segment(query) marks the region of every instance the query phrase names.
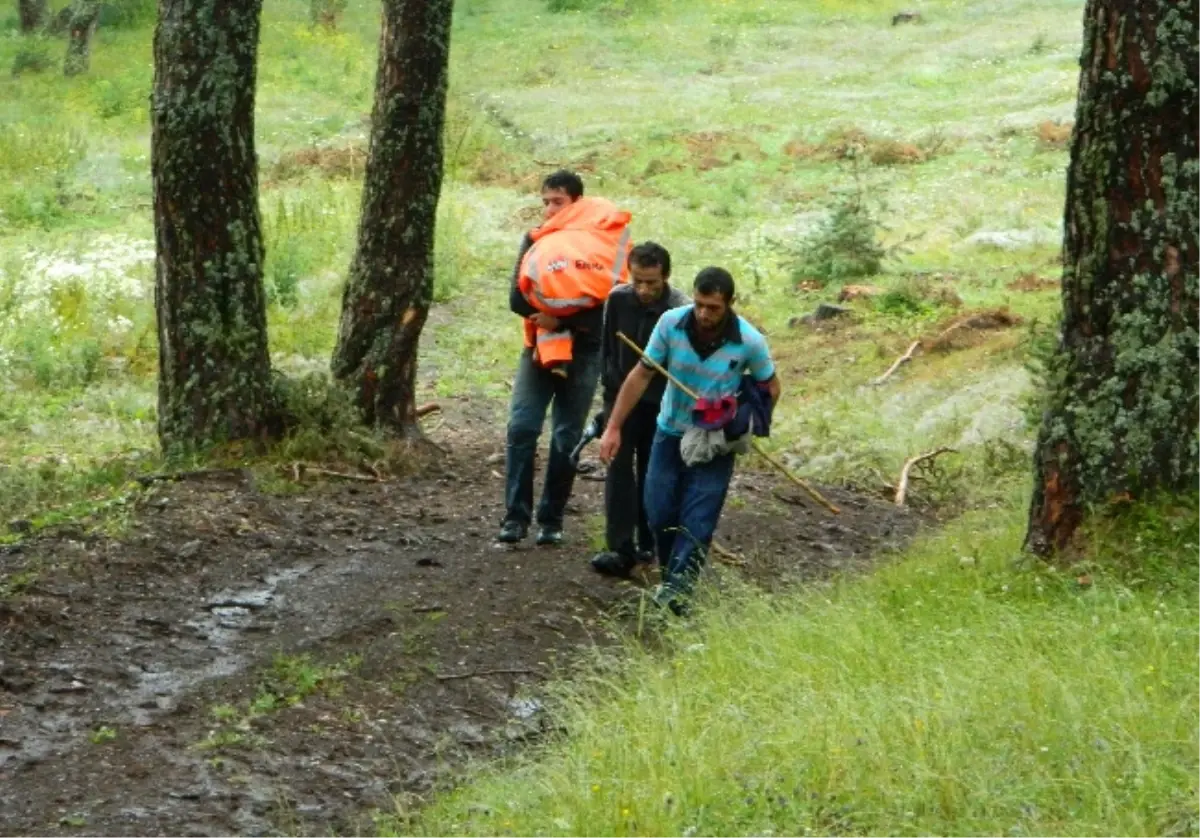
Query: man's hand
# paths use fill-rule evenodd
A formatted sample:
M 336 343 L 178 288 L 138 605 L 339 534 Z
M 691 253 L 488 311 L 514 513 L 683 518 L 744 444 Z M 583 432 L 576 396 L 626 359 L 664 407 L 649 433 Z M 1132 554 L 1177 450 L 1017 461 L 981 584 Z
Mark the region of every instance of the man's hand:
M 601 441 L 599 455 L 600 460 L 606 465 L 610 464 L 618 452 L 621 446 L 621 432 L 619 427 L 609 425 L 602 436 Z
M 528 318 L 536 327 L 550 331 L 557 331 L 560 327 L 560 321 L 553 316 L 545 313 L 538 312 Z

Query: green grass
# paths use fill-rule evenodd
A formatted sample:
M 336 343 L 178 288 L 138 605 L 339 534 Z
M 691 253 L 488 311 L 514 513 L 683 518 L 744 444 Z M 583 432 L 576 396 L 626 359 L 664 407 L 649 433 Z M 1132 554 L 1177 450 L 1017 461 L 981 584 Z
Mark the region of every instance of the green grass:
M 1093 536 L 1091 576 L 1028 566 L 1019 549 L 1024 523 L 1023 496 L 996 510 L 968 514 L 877 573 L 786 597 L 734 594 L 668 633 L 666 654 L 634 644 L 587 665 L 561 689 L 555 712 L 569 732 L 537 752 L 486 770 L 421 813 L 402 811 L 381 819 L 383 833 L 561 835 L 826 834 L 1196 834 L 1198 757 L 1197 530 L 1194 498 L 1141 510 L 1134 520 L 1105 521 Z M 1119 571 L 1125 565 L 1143 568 L 1136 580 Z

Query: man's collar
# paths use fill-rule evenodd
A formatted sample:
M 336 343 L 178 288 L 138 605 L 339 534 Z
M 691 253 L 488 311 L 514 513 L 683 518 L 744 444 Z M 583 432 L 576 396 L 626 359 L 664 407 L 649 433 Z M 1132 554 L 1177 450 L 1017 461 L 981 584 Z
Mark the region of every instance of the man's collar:
M 741 344 L 743 342 L 739 322 L 739 318 L 733 310 L 728 308 L 724 325 L 718 337 L 725 342 Z M 698 325 L 695 320 L 695 310 L 692 306 L 680 320 L 677 327 L 693 334 L 698 334 Z

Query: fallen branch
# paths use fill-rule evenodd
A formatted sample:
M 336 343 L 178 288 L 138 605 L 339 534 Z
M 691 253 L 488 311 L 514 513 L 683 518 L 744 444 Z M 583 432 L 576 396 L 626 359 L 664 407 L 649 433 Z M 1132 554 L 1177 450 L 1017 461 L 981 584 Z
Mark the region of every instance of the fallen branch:
M 309 473 L 353 481 L 377 483 L 385 481 L 377 477 L 332 470 L 301 463 L 293 463 L 293 476 L 297 482 L 301 481 L 305 473 Z
M 432 413 L 438 412 L 442 409 L 439 404 L 435 402 L 431 402 L 420 406 L 415 409 L 415 414 L 417 418 L 421 418 Z
M 941 447 L 932 451 L 912 457 L 906 461 L 901 472 L 894 500 L 896 506 L 904 506 L 907 493 L 910 474 L 910 470 L 919 463 L 933 459 L 944 453 L 957 453 L 956 449 L 945 447 Z
M 726 548 L 714 540 L 710 544 L 710 548 L 713 553 L 726 564 L 740 567 L 745 566 L 748 562 L 745 557 Z
M 148 486 L 156 482 L 175 481 L 219 476 L 226 477 L 237 477 L 245 480 L 246 475 L 245 470 L 240 468 L 233 469 L 213 468 L 167 473 L 163 473 L 139 476 L 134 478 L 135 482 L 144 487 Z
M 536 674 L 535 670 L 523 668 L 502 668 L 498 669 L 478 670 L 463 673 L 456 673 L 436 676 L 437 680 L 442 681 L 446 681 L 494 675 Z
M 916 350 L 921 347 L 922 342 L 919 339 L 910 345 L 905 353 L 892 364 L 885 373 L 871 382 L 871 386 L 878 386 L 882 384 L 889 378 L 902 366 L 911 360 Z

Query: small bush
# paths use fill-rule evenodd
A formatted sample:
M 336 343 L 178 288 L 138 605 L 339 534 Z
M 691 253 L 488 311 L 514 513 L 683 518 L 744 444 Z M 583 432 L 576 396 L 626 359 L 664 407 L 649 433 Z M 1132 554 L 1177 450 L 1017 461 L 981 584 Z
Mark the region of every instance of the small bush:
M 99 26 L 107 28 L 117 28 L 134 29 L 149 26 L 155 22 L 157 15 L 157 0 L 105 0 L 101 7 Z
M 28 73 L 39 73 L 48 71 L 55 65 L 55 61 L 50 52 L 48 44 L 40 39 L 31 39 L 21 45 L 14 56 L 11 71 L 13 76 L 18 76 Z
M 1061 327 L 1059 316 L 1049 322 L 1034 320 L 1030 321 L 1023 343 L 1025 354 L 1025 367 L 1032 379 L 1032 385 L 1022 402 L 1022 410 L 1027 428 L 1036 433 L 1040 428 L 1052 383 L 1053 360 L 1058 346 Z
M 917 289 L 911 286 L 903 286 L 888 290 L 874 299 L 874 307 L 880 314 L 902 316 L 927 313 L 932 308 L 927 300 L 923 298 Z
M 311 0 L 310 15 L 313 24 L 329 30 L 336 30 L 343 14 L 348 4 L 348 0 Z
M 877 239 L 879 224 L 874 214 L 867 205 L 861 190 L 857 188 L 839 196 L 833 204 L 830 215 L 808 236 L 797 246 L 792 274 L 794 282 L 814 280 L 823 285 L 833 282 L 872 276 L 880 272 L 886 252 Z

